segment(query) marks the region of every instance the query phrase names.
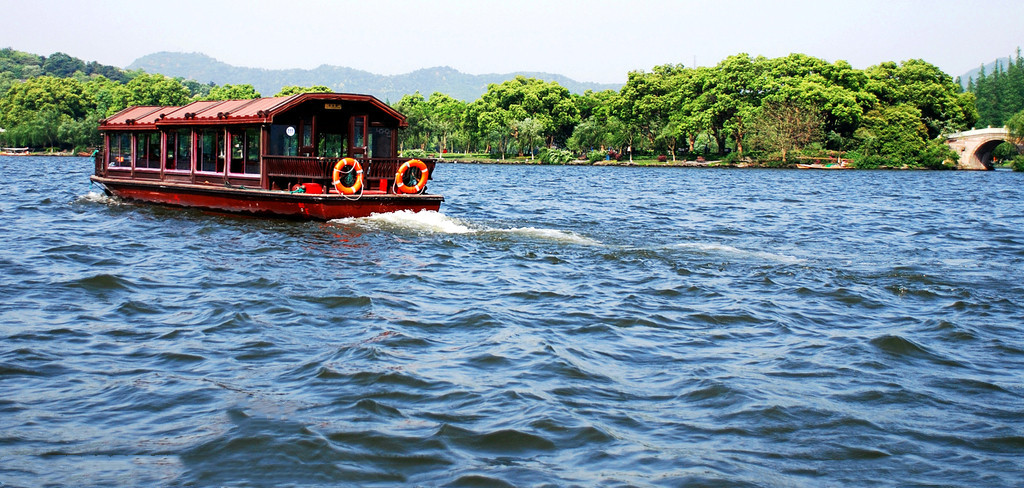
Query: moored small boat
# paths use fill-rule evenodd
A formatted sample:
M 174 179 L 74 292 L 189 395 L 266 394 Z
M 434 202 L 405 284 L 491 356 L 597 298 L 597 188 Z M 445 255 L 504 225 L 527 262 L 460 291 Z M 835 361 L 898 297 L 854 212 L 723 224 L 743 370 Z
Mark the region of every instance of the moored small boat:
M 370 95 L 307 93 L 284 97 L 220 101 L 199 101 L 183 106 L 132 106 L 99 123 L 105 142 L 95 159 L 95 174 L 90 178 L 109 194 L 129 200 L 266 216 L 326 220 L 402 210 L 438 210 L 444 197 L 425 193 L 426 185 L 435 170 L 435 160 L 409 160 L 396 157 L 397 130 L 408 125 L 403 115 Z

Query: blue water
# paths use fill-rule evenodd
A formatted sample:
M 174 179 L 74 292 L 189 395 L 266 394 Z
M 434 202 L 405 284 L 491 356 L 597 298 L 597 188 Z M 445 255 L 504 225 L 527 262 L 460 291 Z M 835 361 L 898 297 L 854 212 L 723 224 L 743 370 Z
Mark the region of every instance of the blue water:
M 400 213 L 324 223 L 263 220 L 119 202 L 89 186 L 89 159 L 6 157 L 0 168 L 0 486 L 781 486 L 1022 486 L 1024 474 L 1024 174 L 1005 172 L 898 172 L 439 165 L 429 190 L 447 197 L 440 213 Z

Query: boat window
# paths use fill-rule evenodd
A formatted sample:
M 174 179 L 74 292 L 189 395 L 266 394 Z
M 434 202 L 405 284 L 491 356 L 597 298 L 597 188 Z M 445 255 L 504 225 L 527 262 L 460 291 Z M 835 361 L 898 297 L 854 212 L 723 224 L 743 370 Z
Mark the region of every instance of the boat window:
M 258 129 L 254 128 L 231 131 L 231 145 L 232 149 L 230 167 L 230 172 L 236 174 L 259 174 L 259 140 L 260 134 Z
M 199 139 L 198 148 L 198 171 L 213 173 L 222 173 L 224 170 L 224 163 L 225 159 L 223 139 L 223 131 L 212 129 L 206 129 L 196 133 Z
M 280 124 L 272 124 L 270 130 L 270 149 L 269 154 L 287 156 L 296 156 L 298 153 L 298 143 L 297 130 L 294 125 Z
M 338 133 L 322 133 L 318 139 L 318 149 L 317 153 L 322 157 L 333 158 L 341 158 L 346 154 L 345 139 L 343 135 Z
M 192 135 L 190 129 L 179 129 L 167 133 L 167 155 L 165 163 L 166 170 L 183 171 L 189 171 L 191 168 L 191 149 Z
M 147 132 L 136 134 L 135 138 L 136 142 L 135 154 L 136 160 L 136 168 L 154 168 L 158 169 L 160 165 L 159 160 L 160 148 L 159 139 L 159 133 L 152 133 Z M 152 152 L 155 144 L 156 151 Z
M 363 147 L 366 145 L 364 140 L 365 132 L 365 126 L 366 116 L 358 116 L 353 118 L 353 147 Z
M 394 156 L 392 153 L 392 140 L 394 130 L 390 128 L 380 127 L 372 127 L 369 133 L 369 157 L 374 158 L 390 158 Z
M 312 140 L 312 124 L 307 122 L 308 123 L 303 124 L 302 147 L 310 147 L 313 145 Z
M 132 163 L 132 138 L 130 133 L 123 133 L 119 132 L 110 134 L 109 139 L 110 147 L 108 153 L 108 165 L 115 167 L 130 167 Z

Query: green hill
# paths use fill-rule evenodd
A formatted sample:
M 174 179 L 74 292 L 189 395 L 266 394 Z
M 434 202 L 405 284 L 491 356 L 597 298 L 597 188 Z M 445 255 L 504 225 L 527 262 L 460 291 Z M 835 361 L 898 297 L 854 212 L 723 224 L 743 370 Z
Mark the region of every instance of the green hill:
M 371 94 L 385 101 L 397 101 L 404 95 L 419 92 L 425 96 L 437 91 L 465 101 L 473 101 L 486 92 L 488 83 L 500 83 L 520 75 L 555 82 L 575 93 L 582 93 L 588 90 L 600 91 L 606 89 L 619 90 L 622 85 L 578 82 L 561 75 L 546 73 L 524 72 L 477 75 L 466 74 L 449 67 L 426 68 L 400 75 L 379 75 L 346 67 L 323 65 L 314 69 L 280 69 L 276 70 L 233 66 L 200 53 L 184 53 L 160 52 L 141 57 L 127 67 L 132 70 L 141 69 L 147 72 L 195 80 L 202 83 L 227 84 L 251 84 L 264 96 L 273 96 L 284 86 L 294 85 L 303 86 L 322 85 L 339 92 Z

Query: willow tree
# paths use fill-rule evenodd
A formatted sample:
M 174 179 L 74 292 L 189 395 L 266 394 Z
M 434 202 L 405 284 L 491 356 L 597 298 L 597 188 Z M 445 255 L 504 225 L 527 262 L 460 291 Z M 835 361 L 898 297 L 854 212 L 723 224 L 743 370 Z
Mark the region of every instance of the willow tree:
M 753 120 L 753 138 L 756 144 L 767 150 L 780 152 L 782 160 L 786 161 L 788 152 L 801 149 L 812 142 L 821 138 L 822 126 L 822 119 L 820 111 L 809 105 L 791 101 L 766 101 L 760 108 L 757 115 Z
M 1011 138 L 1010 142 L 1019 148 L 1024 146 L 1024 110 L 1021 110 L 1009 118 L 1006 124 L 1008 130 Z M 1012 167 L 1014 171 L 1024 171 L 1024 155 L 1018 154 L 1013 160 Z

